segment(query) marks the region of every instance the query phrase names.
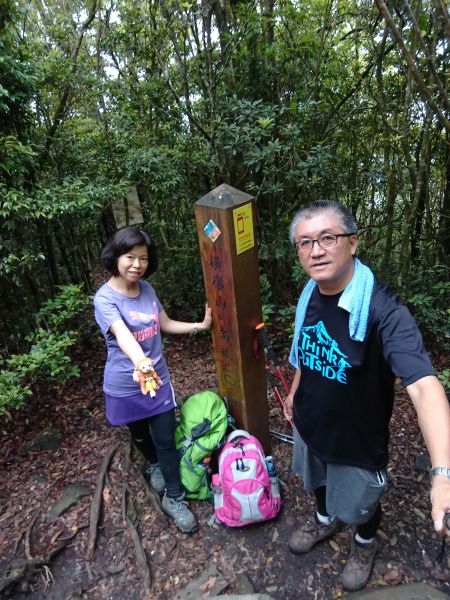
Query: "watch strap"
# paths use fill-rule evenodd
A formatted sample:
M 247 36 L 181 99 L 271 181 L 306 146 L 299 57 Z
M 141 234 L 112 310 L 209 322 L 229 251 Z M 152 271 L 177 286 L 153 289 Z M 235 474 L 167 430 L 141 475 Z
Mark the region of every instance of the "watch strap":
M 431 480 L 434 476 L 438 475 L 442 475 L 448 477 L 446 478 L 450 478 L 450 468 L 444 467 L 435 467 L 431 469 L 430 474 L 430 476 Z

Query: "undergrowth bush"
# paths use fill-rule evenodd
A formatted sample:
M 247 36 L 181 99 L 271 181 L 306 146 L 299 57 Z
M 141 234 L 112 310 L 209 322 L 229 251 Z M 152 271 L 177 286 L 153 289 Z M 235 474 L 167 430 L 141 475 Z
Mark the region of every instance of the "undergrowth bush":
M 172 319 L 199 321 L 203 319 L 204 305 L 206 301 L 200 257 L 197 248 L 179 247 L 172 247 L 169 255 L 160 257 L 160 263 L 157 272 L 151 276 L 150 281 L 155 287 L 158 297 Z
M 422 333 L 428 348 L 450 352 L 450 288 L 449 273 L 447 267 L 438 264 L 415 277 L 407 303 Z
M 46 301 L 36 315 L 36 328 L 26 339 L 29 345 L 29 352 L 21 354 L 14 354 L 3 361 L 2 368 L 0 372 L 0 414 L 12 418 L 8 409 L 17 409 L 23 406 L 32 394 L 32 385 L 39 379 L 59 382 L 63 384 L 72 377 L 79 377 L 79 368 L 71 362 L 66 350 L 76 343 L 83 328 L 83 320 L 87 319 L 85 310 L 90 301 L 88 296 L 83 290 L 83 285 L 67 285 L 59 287 L 59 294 L 55 297 Z

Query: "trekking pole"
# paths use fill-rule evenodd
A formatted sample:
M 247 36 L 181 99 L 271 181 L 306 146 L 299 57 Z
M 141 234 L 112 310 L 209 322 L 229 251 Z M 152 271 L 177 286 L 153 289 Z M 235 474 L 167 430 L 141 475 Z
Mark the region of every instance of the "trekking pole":
M 286 393 L 289 394 L 290 390 L 280 366 L 279 362 L 267 333 L 264 322 L 260 322 L 255 328 L 257 334 L 263 348 L 265 349 L 267 358 L 266 362 L 267 368 L 268 378 L 283 409 L 284 414 L 286 415 L 285 410 L 285 403 L 281 395 L 276 378 L 280 381 Z M 287 418 L 292 428 L 293 426 L 293 422 L 291 417 L 287 417 Z M 271 372 L 270 367 L 275 371 L 276 375 Z
M 269 434 L 275 439 L 280 441 L 294 445 L 294 440 L 293 436 L 286 434 L 285 434 L 271 430 L 269 430 Z

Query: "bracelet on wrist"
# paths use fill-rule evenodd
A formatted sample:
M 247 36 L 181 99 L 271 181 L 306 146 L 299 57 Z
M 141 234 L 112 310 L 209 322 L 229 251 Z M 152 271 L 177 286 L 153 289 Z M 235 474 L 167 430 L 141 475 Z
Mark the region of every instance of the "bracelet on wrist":
M 199 331 L 198 323 L 197 325 L 196 323 L 193 329 L 190 333 L 190 334 L 194 336 L 195 334 L 196 336 Z

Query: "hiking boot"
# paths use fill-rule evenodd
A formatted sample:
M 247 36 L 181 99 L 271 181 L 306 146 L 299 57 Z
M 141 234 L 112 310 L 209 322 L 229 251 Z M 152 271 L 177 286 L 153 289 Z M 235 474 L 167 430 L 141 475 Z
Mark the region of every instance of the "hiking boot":
M 195 517 L 189 508 L 188 502 L 184 501 L 185 493 L 181 494 L 178 498 L 169 498 L 166 493 L 163 498 L 162 503 L 162 508 L 165 513 L 174 519 L 175 525 L 184 533 L 191 533 L 197 530 L 197 523 Z
M 342 584 L 344 588 L 349 591 L 355 591 L 365 587 L 369 579 L 374 559 L 375 554 L 377 550 L 377 543 L 375 539 L 368 544 L 359 544 L 353 536 L 350 556 L 344 569 L 342 576 Z
M 335 518 L 330 525 L 325 525 L 320 523 L 315 515 L 314 521 L 308 521 L 292 534 L 288 543 L 290 551 L 295 554 L 299 554 L 309 552 L 317 543 L 330 537 L 339 531 L 340 525 L 339 519 Z
M 150 464 L 145 471 L 144 475 L 146 479 L 150 485 L 156 492 L 160 494 L 164 491 L 166 486 L 164 478 L 162 472 L 158 463 L 154 464 Z

